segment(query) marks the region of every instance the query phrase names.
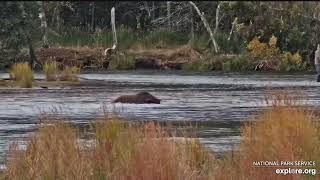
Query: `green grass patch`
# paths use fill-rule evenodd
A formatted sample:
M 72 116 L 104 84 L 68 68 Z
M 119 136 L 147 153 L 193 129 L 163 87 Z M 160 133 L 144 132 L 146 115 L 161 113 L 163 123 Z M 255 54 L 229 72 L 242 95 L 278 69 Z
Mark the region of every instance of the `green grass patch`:
M 190 71 L 201 72 L 205 72 L 213 70 L 213 63 L 210 61 L 204 61 L 198 60 L 200 61 L 196 61 L 192 63 L 184 64 L 182 67 L 183 70 Z
M 135 61 L 134 56 L 125 54 L 119 54 L 115 56 L 110 63 L 110 69 L 115 70 L 128 70 L 135 69 Z

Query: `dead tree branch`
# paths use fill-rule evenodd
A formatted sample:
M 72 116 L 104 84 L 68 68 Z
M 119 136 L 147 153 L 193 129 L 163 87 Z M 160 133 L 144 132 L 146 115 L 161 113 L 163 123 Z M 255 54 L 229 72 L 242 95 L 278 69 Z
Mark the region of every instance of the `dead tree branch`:
M 204 13 L 200 11 L 196 5 L 191 1 L 188 2 L 194 7 L 194 8 L 200 17 L 202 21 L 210 36 L 210 38 L 212 42 L 212 43 L 214 46 L 215 53 L 218 53 L 218 45 L 215 40 L 214 35 L 211 29 L 209 24 L 204 16 Z

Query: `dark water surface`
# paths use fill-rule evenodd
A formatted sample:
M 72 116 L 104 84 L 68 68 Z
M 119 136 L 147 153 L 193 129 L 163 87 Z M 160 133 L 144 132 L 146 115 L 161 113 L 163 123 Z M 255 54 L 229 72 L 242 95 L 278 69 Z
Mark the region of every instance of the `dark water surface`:
M 320 98 L 320 84 L 315 82 L 316 76 L 312 75 L 240 74 L 212 74 L 202 75 L 190 74 L 141 71 L 137 72 L 116 72 L 105 74 L 84 74 L 80 76 L 87 79 L 81 86 L 50 89 L 0 89 L 0 164 L 4 164 L 9 144 L 14 141 L 18 141 L 22 146 L 29 135 L 37 130 L 39 119 L 39 113 L 44 112 L 50 112 L 55 109 L 66 118 L 80 125 L 87 124 L 93 121 L 101 112 L 102 104 L 111 112 L 114 108 L 130 121 L 141 120 L 155 120 L 187 125 L 197 123 L 198 127 L 194 129 L 201 141 L 215 152 L 221 153 L 237 147 L 240 141 L 239 130 L 241 123 L 255 115 L 267 106 L 263 101 L 265 93 L 270 90 L 298 90 L 304 94 L 303 103 L 314 107 L 318 106 Z M 128 94 L 134 94 L 140 91 L 147 91 L 161 99 L 161 104 L 136 105 L 130 104 L 111 104 L 112 100 L 121 95 Z M 0 74 L 1 77 L 8 77 L 8 74 Z M 37 78 L 44 78 L 38 74 Z

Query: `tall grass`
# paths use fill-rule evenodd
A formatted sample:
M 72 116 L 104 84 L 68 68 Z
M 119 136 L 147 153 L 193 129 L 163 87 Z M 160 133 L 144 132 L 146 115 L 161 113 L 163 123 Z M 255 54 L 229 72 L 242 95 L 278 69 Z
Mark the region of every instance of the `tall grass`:
M 79 68 L 75 66 L 71 66 L 73 67 L 66 66 L 62 72 L 61 71 L 60 77 L 59 77 L 61 81 L 76 81 L 80 80 L 78 78 L 78 74 L 80 74 L 80 68 Z
M 59 123 L 41 128 L 37 136 L 33 136 L 28 143 L 26 151 L 19 152 L 16 147 L 12 147 L 11 150 L 13 157 L 8 164 L 8 169 L 5 173 L 6 178 L 11 179 L 114 179 L 157 179 L 162 180 L 179 179 L 183 180 L 188 179 L 208 179 L 213 168 L 214 157 L 204 150 L 198 142 L 189 142 L 186 144 L 179 144 L 166 138 L 170 135 L 161 127 L 153 123 L 137 126 L 131 126 L 118 120 L 109 120 L 107 121 L 98 121 L 95 125 L 94 142 L 90 145 L 84 145 L 78 140 L 80 136 L 76 129 L 65 123 Z
M 50 37 L 52 41 L 53 42 L 59 46 L 70 47 L 76 47 L 74 48 L 87 46 L 88 47 L 102 47 L 106 48 L 112 46 L 113 42 L 112 32 L 109 30 L 100 30 L 93 33 L 91 33 L 84 31 L 79 28 L 75 27 L 69 27 L 71 28 L 66 28 L 60 36 L 56 36 L 52 35 Z M 121 29 L 117 29 L 117 35 L 119 48 L 123 49 L 127 49 L 137 41 L 137 37 L 134 32 L 128 29 L 119 28 Z
M 178 47 L 184 45 L 188 43 L 188 37 L 178 32 L 173 32 L 165 30 L 160 30 L 152 32 L 148 32 L 140 35 L 136 32 L 130 29 L 123 28 L 119 28 L 117 31 L 118 44 L 118 48 L 125 50 L 130 48 L 139 46 L 145 48 L 165 48 Z M 113 42 L 112 32 L 109 30 L 100 30 L 93 33 L 89 33 L 84 31 L 79 28 L 73 27 L 69 27 L 71 28 L 66 28 L 60 36 L 56 36 L 52 34 L 49 36 L 52 42 L 59 46 L 68 47 L 81 47 L 85 46 L 92 47 L 102 47 L 106 48 L 112 46 Z
M 196 61 L 186 64 L 184 64 L 182 68 L 185 70 L 189 71 L 193 71 L 202 72 L 215 70 L 218 71 L 227 71 L 225 72 L 232 71 L 238 72 L 243 71 L 252 71 L 255 67 L 249 62 L 247 57 L 245 56 L 231 57 L 217 56 L 213 56 L 206 60 L 200 60 Z
M 34 79 L 33 71 L 32 70 L 27 62 L 23 63 L 18 63 L 13 65 L 11 70 L 10 73 L 10 79 L 14 80 L 15 81 L 19 82 L 20 86 L 20 87 L 25 88 L 30 88 L 32 87 L 32 83 Z
M 268 102 L 271 106 L 271 109 L 264 112 L 252 122 L 248 122 L 242 129 L 241 137 L 240 150 L 238 154 L 228 154 L 219 166 L 217 177 L 219 179 L 262 179 L 260 180 L 269 179 L 278 180 L 289 179 L 319 179 L 319 172 L 315 175 L 305 175 L 295 174 L 279 175 L 275 173 L 277 168 L 289 168 L 287 167 L 257 167 L 253 166 L 253 162 L 262 161 L 289 161 L 293 162 L 298 161 L 316 161 L 316 167 L 289 167 L 292 168 L 303 168 L 301 169 L 309 168 L 319 170 L 320 164 L 320 140 L 319 121 L 309 112 L 298 106 L 297 101 L 291 95 L 272 95 Z
M 191 63 L 185 64 L 182 66 L 183 71 L 184 70 L 189 71 L 204 72 L 213 70 L 214 66 L 212 62 L 210 61 L 203 61 L 199 60 Z
M 185 45 L 188 43 L 188 36 L 186 36 L 183 34 L 178 32 L 174 32 L 166 30 L 163 30 L 159 29 L 161 30 L 151 32 L 144 35 L 139 39 L 139 45 L 140 43 L 143 47 L 144 48 L 173 48 Z
M 134 56 L 130 55 L 128 55 L 120 54 L 116 56 L 110 63 L 110 69 L 115 70 L 128 70 L 135 69 L 136 65 L 135 67 L 135 61 Z
M 248 61 L 248 57 L 244 56 L 238 56 L 240 57 L 227 58 L 222 62 L 222 66 L 219 67 L 221 67 L 223 71 L 252 71 L 254 70 L 254 66 Z M 217 60 L 216 62 L 218 63 Z
M 58 77 L 56 76 L 58 76 L 59 68 L 58 63 L 55 61 L 51 61 L 53 62 L 46 62 L 44 65 L 43 70 L 45 74 L 47 82 L 48 81 L 56 81 Z
M 241 41 L 231 38 L 232 39 L 228 40 L 228 35 L 226 34 L 217 33 L 215 36 L 216 41 L 219 47 L 219 53 L 222 54 L 244 54 L 246 51 L 246 47 L 244 43 L 241 43 Z M 190 45 L 195 49 L 199 51 L 202 51 L 208 48 L 210 49 L 209 45 L 210 39 L 209 35 L 206 33 L 202 33 L 204 34 L 195 34 L 193 41 L 189 41 Z

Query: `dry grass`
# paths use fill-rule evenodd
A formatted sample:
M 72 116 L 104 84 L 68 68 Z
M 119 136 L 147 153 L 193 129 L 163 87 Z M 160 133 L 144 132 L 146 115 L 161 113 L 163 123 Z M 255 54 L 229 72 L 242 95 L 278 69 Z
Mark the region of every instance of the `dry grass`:
M 253 167 L 253 162 L 260 161 L 292 161 L 316 161 L 316 167 L 304 167 L 306 168 L 319 169 L 320 161 L 320 135 L 316 118 L 312 114 L 301 107 L 297 106 L 297 98 L 288 94 L 281 95 L 271 95 L 268 101 L 272 108 L 269 110 L 263 113 L 252 122 L 248 123 L 242 128 L 240 148 L 240 154 L 229 154 L 219 166 L 217 177 L 219 179 L 258 179 L 265 180 L 269 179 L 276 180 L 291 179 L 289 180 L 300 179 L 319 179 L 319 172 L 317 172 L 317 176 L 307 175 L 303 176 L 298 174 L 292 175 L 276 175 L 275 170 L 280 167 L 267 167 L 265 168 Z
M 32 87 L 32 83 L 34 79 L 33 71 L 32 70 L 27 62 L 26 63 L 22 63 L 14 64 L 11 70 L 10 75 L 10 79 L 14 80 L 15 81 L 19 82 L 20 86 L 20 87 L 25 88 L 30 88 Z
M 80 68 L 79 68 L 75 66 L 71 66 L 73 67 L 66 66 L 62 72 L 60 76 L 60 80 L 63 81 L 78 81 L 78 79 L 77 75 L 80 74 Z
M 9 161 L 8 165 L 8 169 L 5 174 L 6 178 L 11 179 L 86 179 L 130 179 L 134 180 L 141 179 L 147 180 L 154 179 L 162 180 L 209 179 L 212 172 L 214 158 L 196 141 L 187 142 L 186 144 L 177 143 L 166 138 L 169 134 L 159 126 L 153 123 L 136 126 L 131 126 L 118 120 L 110 120 L 106 121 L 100 121 L 95 124 L 94 143 L 86 147 L 77 140 L 80 136 L 76 129 L 65 123 L 59 123 L 41 128 L 37 136 L 32 137 L 28 143 L 27 150 L 22 152 L 13 147 L 11 151 L 14 158 Z
M 52 61 L 50 62 L 46 62 L 44 65 L 43 70 L 45 74 L 47 82 L 48 81 L 56 81 L 58 78 L 59 67 L 57 62 L 56 61 Z

